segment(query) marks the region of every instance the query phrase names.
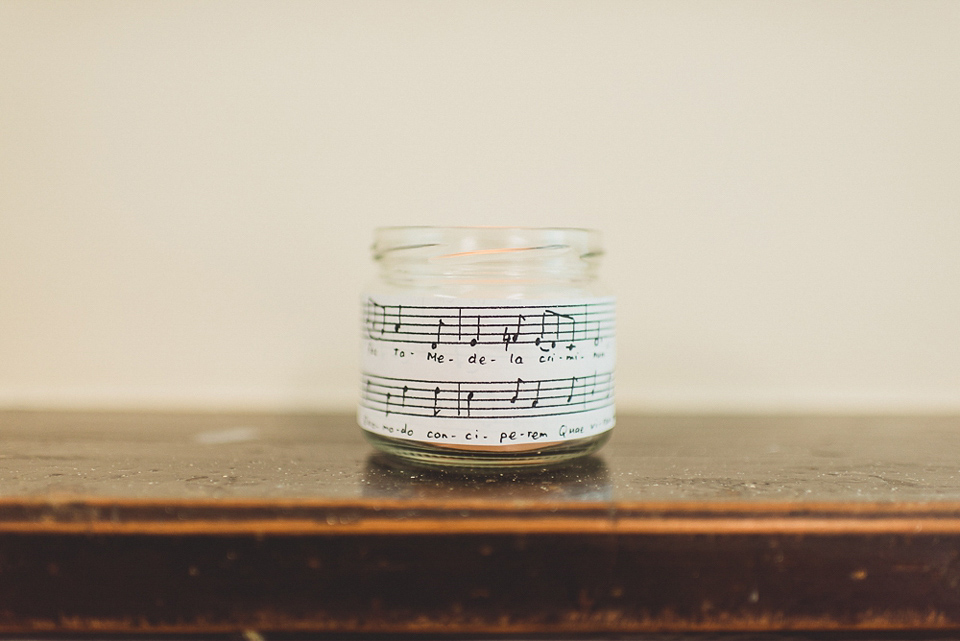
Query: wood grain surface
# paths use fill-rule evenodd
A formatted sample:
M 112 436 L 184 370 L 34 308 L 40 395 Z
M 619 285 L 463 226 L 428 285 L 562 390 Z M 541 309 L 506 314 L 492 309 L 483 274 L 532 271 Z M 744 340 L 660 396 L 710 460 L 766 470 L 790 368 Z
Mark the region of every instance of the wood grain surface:
M 0 420 L 0 634 L 23 636 L 86 634 L 247 634 L 581 636 L 653 633 L 771 632 L 956 633 L 960 630 L 960 417 L 778 417 L 622 416 L 611 442 L 600 455 L 563 468 L 477 475 L 421 470 L 381 458 L 368 447 L 349 416 L 4 412 Z

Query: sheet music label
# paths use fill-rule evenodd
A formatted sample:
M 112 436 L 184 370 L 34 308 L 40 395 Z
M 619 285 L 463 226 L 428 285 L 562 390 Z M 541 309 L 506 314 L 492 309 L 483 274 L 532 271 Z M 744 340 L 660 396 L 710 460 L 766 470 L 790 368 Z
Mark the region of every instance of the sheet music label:
M 615 302 L 613 298 L 514 301 L 458 298 L 446 303 L 440 299 L 381 295 L 363 300 L 361 401 L 357 417 L 362 428 L 384 436 L 441 445 L 503 448 L 536 443 L 553 443 L 594 436 L 614 427 Z

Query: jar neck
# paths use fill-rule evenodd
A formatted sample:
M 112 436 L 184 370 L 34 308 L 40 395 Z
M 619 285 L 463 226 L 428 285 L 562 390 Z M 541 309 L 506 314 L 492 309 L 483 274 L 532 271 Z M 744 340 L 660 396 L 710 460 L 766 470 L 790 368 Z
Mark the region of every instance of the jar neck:
M 581 285 L 595 281 L 602 252 L 597 231 L 577 229 L 404 227 L 377 229 L 373 251 L 381 269 L 381 278 L 388 283 L 404 286 L 426 286 L 460 284 L 483 285 Z

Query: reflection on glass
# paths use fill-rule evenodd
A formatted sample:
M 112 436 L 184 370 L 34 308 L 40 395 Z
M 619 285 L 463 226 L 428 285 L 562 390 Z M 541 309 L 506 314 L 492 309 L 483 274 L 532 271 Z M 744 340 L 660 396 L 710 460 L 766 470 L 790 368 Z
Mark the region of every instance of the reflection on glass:
M 454 470 L 429 470 L 412 466 L 380 454 L 373 454 L 367 460 L 362 481 L 362 496 L 374 498 L 461 499 L 496 499 L 566 501 L 608 501 L 612 499 L 612 489 L 608 469 L 603 460 L 594 456 L 588 456 L 561 468 L 532 471 L 505 470 L 501 472 L 486 471 L 481 474 L 472 474 Z

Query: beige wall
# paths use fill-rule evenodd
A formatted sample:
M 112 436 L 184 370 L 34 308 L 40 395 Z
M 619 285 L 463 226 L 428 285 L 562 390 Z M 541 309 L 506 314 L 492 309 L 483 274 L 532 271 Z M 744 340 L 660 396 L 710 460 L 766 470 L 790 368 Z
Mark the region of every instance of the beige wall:
M 620 299 L 620 406 L 677 410 L 960 409 L 960 2 L 70 2 L 0 1 L 0 406 L 349 407 L 354 398 L 358 290 L 372 272 L 367 253 L 373 227 L 388 224 L 503 224 L 596 226 L 607 233 L 605 275 Z

